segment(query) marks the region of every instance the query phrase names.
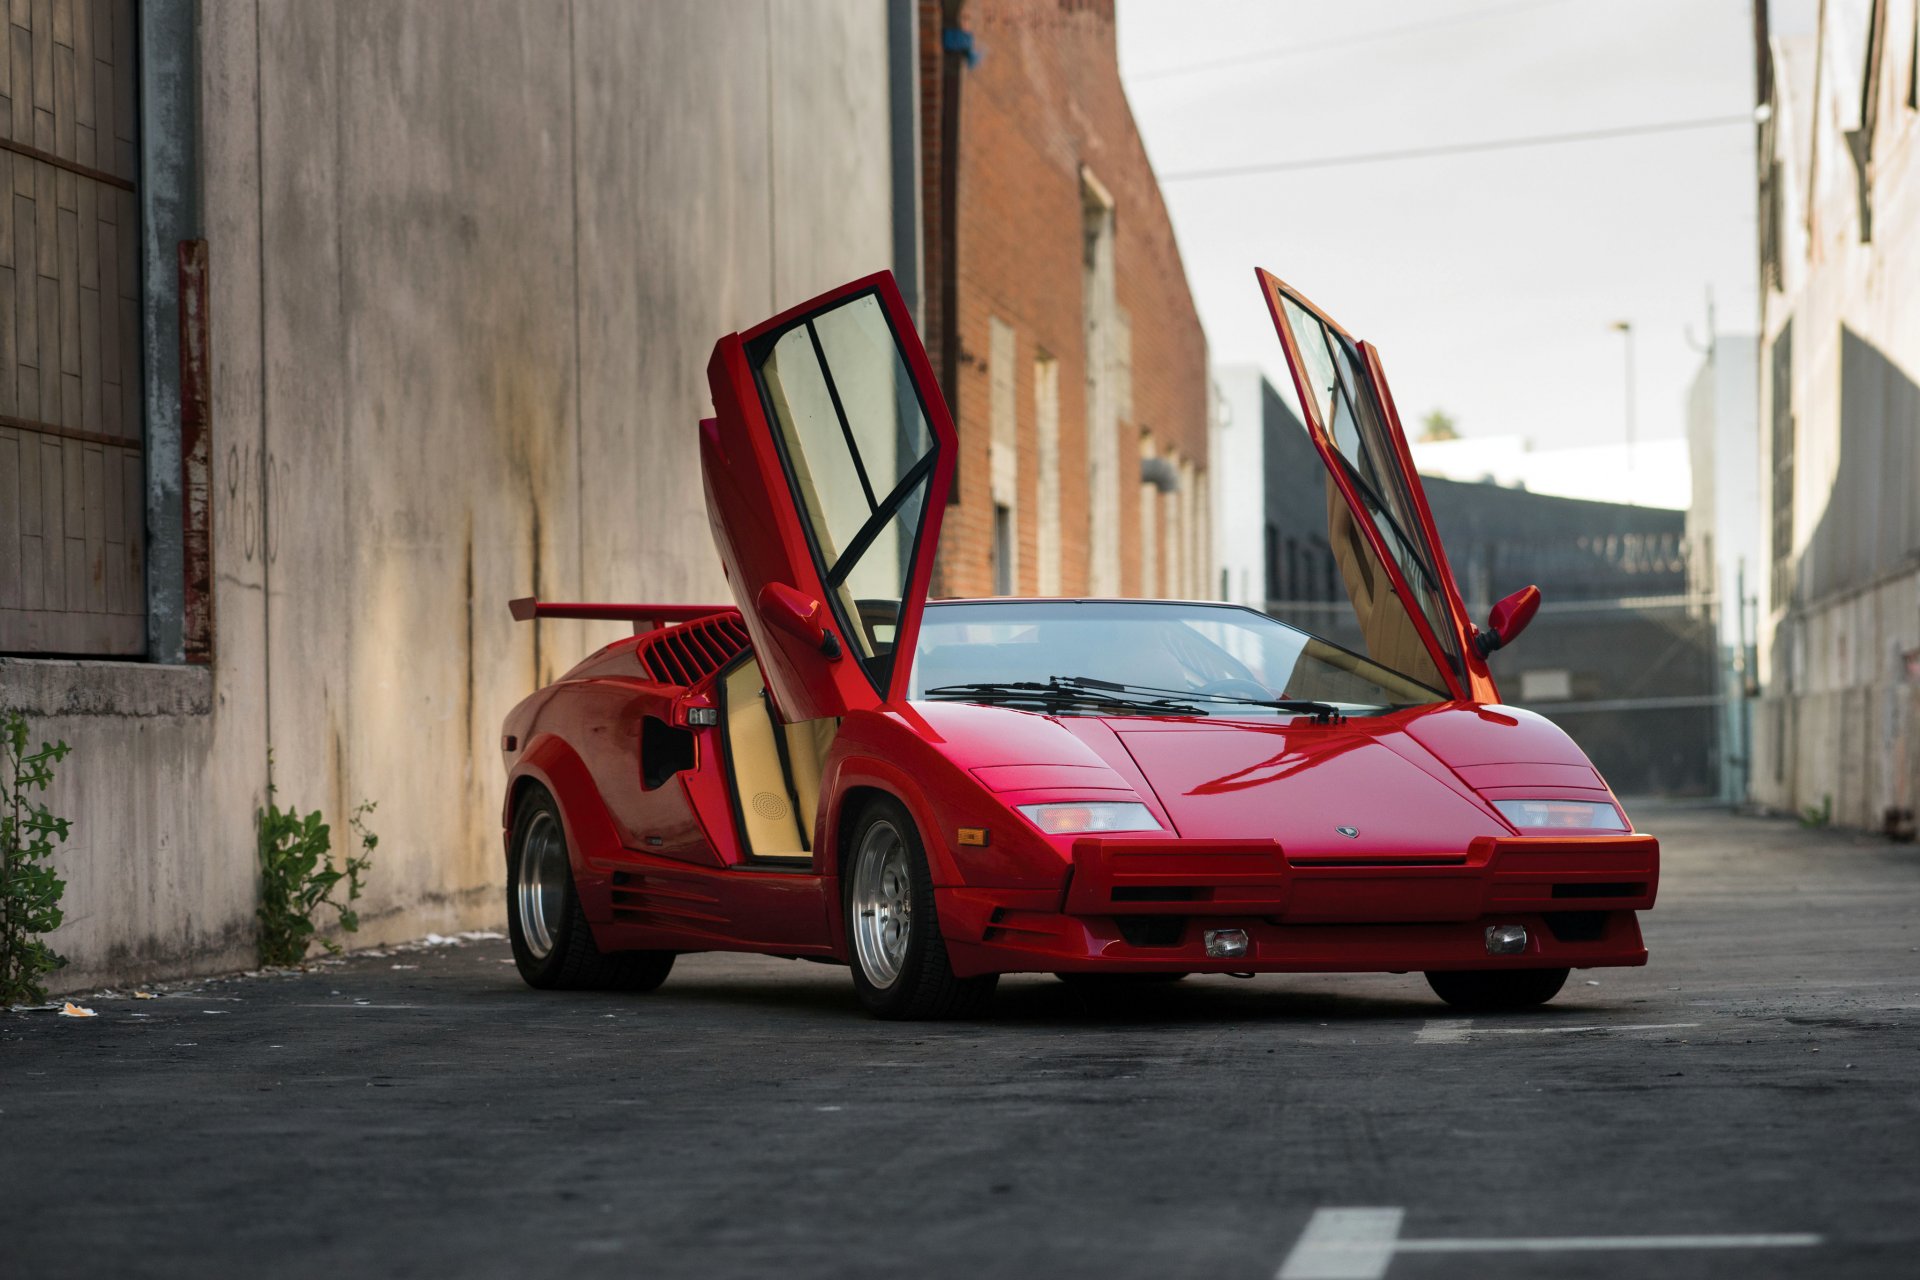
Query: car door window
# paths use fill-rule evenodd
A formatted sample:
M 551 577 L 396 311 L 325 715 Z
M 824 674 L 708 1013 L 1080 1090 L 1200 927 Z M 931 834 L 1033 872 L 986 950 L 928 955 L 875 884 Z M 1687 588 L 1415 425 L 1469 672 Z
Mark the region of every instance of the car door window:
M 1414 595 L 1413 606 L 1419 609 L 1457 674 L 1462 666 L 1437 571 L 1437 556 L 1426 545 L 1385 421 L 1369 385 L 1361 358 L 1351 341 L 1283 293 L 1281 310 L 1300 355 L 1311 404 L 1307 407 L 1323 427 L 1382 540 Z
M 859 657 L 878 690 L 885 691 L 892 664 L 892 630 L 906 592 L 938 449 L 897 338 L 877 295 L 867 292 L 760 339 L 751 355 L 760 392 L 817 565 L 845 635 L 859 648 Z

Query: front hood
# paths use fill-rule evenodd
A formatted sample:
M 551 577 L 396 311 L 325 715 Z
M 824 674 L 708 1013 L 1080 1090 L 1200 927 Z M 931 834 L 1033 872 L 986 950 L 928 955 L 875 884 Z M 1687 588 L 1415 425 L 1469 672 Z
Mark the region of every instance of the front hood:
M 1517 709 L 1452 703 L 1324 726 L 1303 718 L 1290 721 L 1069 716 L 951 702 L 915 702 L 896 712 L 993 791 L 1046 788 L 1044 798 L 1133 792 L 1158 805 L 1181 837 L 1206 839 L 1278 838 L 1292 856 L 1364 858 L 1464 853 L 1474 837 L 1515 834 L 1476 789 L 1498 796 L 1577 786 L 1598 797 L 1608 794 L 1576 745 L 1548 720 Z
M 1512 834 L 1510 829 L 1422 739 L 1435 737 L 1432 713 L 1352 720 L 1342 724 L 1112 720 L 1108 723 L 1157 795 L 1182 837 L 1222 839 L 1273 836 L 1294 856 L 1371 857 L 1463 852 L 1476 836 Z M 1503 755 L 1563 757 L 1572 744 L 1545 743 L 1507 717 L 1483 718 L 1464 708 L 1441 736 L 1475 763 Z

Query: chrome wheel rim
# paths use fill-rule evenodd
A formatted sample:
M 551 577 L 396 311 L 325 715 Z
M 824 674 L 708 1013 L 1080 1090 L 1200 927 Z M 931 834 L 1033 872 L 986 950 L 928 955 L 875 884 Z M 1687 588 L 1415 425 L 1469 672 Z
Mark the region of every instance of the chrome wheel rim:
M 856 958 L 867 980 L 879 989 L 889 987 L 899 978 L 911 938 L 912 910 L 912 888 L 910 867 L 905 841 L 893 823 L 882 820 L 869 827 L 857 851 L 850 901 L 851 924 Z
M 561 927 L 568 876 L 568 867 L 563 835 L 558 823 L 550 813 L 542 812 L 534 817 L 526 832 L 520 849 L 516 890 L 517 914 L 526 948 L 535 959 L 543 959 L 552 952 L 555 938 Z

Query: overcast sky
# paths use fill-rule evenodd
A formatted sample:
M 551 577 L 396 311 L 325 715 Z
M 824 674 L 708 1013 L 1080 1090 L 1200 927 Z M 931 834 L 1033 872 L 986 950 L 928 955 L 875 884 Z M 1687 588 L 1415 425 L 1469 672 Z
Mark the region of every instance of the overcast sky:
M 1683 435 L 1685 391 L 1700 362 L 1709 291 L 1723 332 L 1751 333 L 1756 325 L 1753 128 L 1740 124 L 1569 144 L 1208 179 L 1175 177 L 1196 170 L 1751 115 L 1753 57 L 1750 0 L 1368 0 L 1336 6 L 1311 0 L 1119 0 L 1119 55 L 1129 97 L 1165 194 L 1215 363 L 1258 362 L 1279 382 L 1285 367 L 1252 275 L 1256 264 L 1274 271 L 1379 350 L 1410 433 L 1430 408 L 1445 408 L 1466 435 L 1525 434 L 1542 447 L 1621 440 L 1625 429 L 1622 319 L 1635 327 L 1639 439 Z

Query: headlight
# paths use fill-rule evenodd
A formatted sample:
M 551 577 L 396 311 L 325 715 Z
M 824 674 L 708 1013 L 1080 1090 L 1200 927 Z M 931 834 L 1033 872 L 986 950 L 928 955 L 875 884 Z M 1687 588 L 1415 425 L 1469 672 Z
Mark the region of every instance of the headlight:
M 1096 832 L 1160 831 L 1160 825 L 1145 805 L 1137 802 L 1068 802 L 1017 806 L 1019 811 L 1047 834 L 1066 834 Z
M 1610 803 L 1552 799 L 1494 800 L 1494 806 L 1501 815 L 1517 828 L 1523 830 L 1555 830 L 1578 829 L 1623 831 L 1627 829 L 1624 819 L 1617 808 Z

